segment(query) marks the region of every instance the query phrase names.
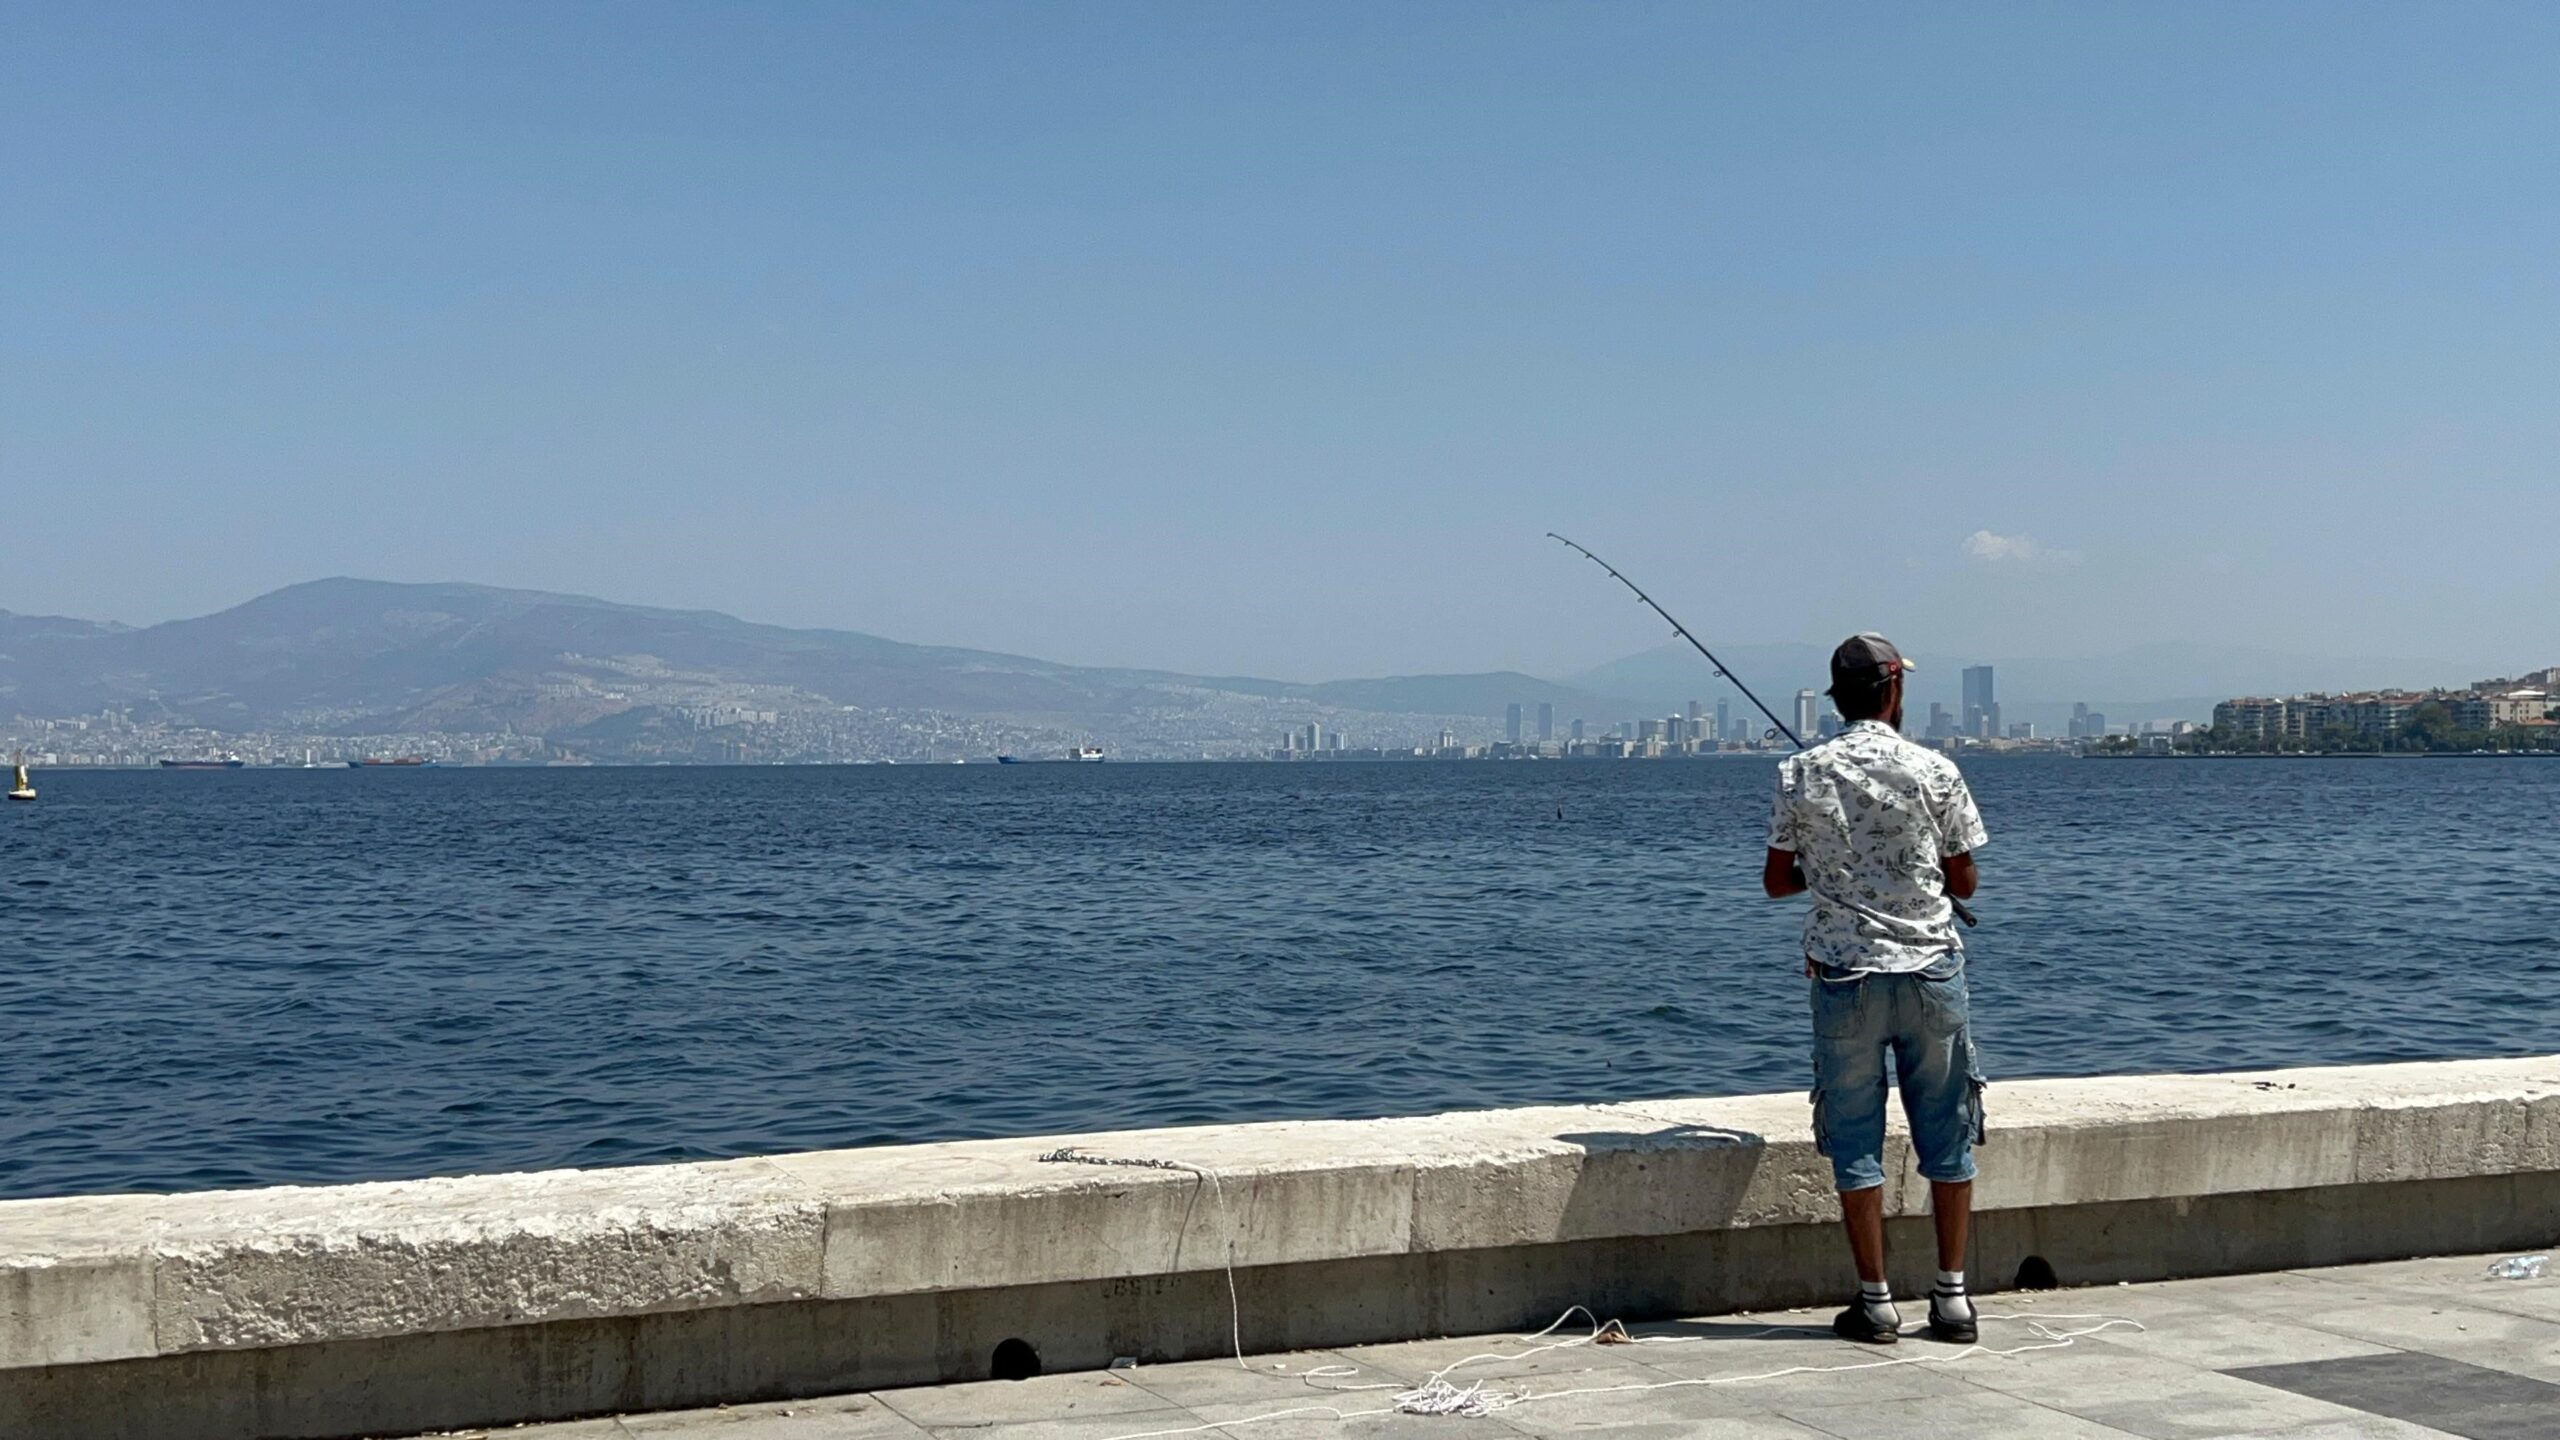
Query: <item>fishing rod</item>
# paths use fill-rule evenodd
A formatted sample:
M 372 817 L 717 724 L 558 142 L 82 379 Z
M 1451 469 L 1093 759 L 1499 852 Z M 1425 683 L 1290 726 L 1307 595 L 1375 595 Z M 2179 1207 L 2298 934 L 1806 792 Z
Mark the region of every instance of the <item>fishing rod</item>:
M 1633 592 L 1641 602 L 1663 618 L 1677 635 L 1692 645 L 1710 663 L 1716 676 L 1731 683 L 1783 734 L 1800 750 L 1806 748 L 1804 740 L 1772 711 L 1699 640 L 1634 582 L 1589 549 L 1555 532 L 1547 532 L 1548 538 L 1554 539 L 1585 556 Z
M 1632 580 L 1586 547 L 1556 532 L 1547 532 L 1547 536 L 1582 554 L 1628 588 L 1644 604 L 1669 624 L 1675 634 L 1692 645 L 1710 664 L 1716 676 L 1732 684 L 1800 751 L 1807 748 L 1805 741 L 1767 706 L 1700 641 L 1681 623 Z M 1948 899 L 1954 914 L 1969 926 L 1978 925 L 1978 919 L 1964 902 L 1949 894 Z

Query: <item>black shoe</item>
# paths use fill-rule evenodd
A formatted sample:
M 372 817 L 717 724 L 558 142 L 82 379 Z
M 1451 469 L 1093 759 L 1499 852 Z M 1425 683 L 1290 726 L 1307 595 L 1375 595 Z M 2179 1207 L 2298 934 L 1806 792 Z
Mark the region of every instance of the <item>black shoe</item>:
M 1898 1343 L 1899 1333 L 1896 1327 L 1878 1322 L 1870 1314 L 1862 1300 L 1852 1304 L 1835 1318 L 1832 1328 L 1839 1337 L 1864 1344 L 1887 1345 Z
M 1947 1317 L 1942 1310 L 1941 1301 L 1949 1297 L 1933 1290 L 1930 1301 L 1927 1330 L 1932 1337 L 1941 1341 L 1958 1344 L 1972 1344 L 1978 1341 L 1978 1326 L 1976 1320 L 1969 1316 L 1960 1320 Z

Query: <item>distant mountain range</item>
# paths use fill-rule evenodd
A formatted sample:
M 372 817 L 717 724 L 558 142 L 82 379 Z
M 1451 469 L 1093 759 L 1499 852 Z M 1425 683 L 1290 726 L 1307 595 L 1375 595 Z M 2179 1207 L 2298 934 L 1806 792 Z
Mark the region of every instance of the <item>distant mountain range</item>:
M 1672 643 L 1552 682 L 1513 672 L 1400 676 L 1305 684 L 1242 677 L 1076 666 L 993 652 L 909 644 L 857 632 L 764 626 L 714 612 L 655 609 L 572 595 L 476 586 L 332 579 L 291 586 L 213 615 L 141 627 L 0 612 L 0 714 L 56 717 L 143 706 L 179 722 L 227 730 L 291 726 L 355 733 L 511 731 L 535 736 L 592 725 L 632 710 L 728 693 L 767 694 L 778 702 L 937 711 L 1107 733 L 1129 716 L 1234 699 L 1390 715 L 1498 718 L 1508 704 L 1553 704 L 1559 727 L 1578 717 L 1599 727 L 1676 710 L 1688 700 L 1742 702 L 1686 644 Z M 2202 714 L 2229 694 L 2467 682 L 2471 668 L 2432 660 L 2323 659 L 2232 647 L 2160 644 L 2087 660 L 1993 659 L 2006 718 L 2054 727 L 2077 699 L 2120 721 Z M 1736 645 L 1720 653 L 1771 707 L 1785 714 L 1797 689 L 1825 684 L 1825 646 Z M 1977 658 L 1920 652 L 1910 708 L 1915 729 L 1932 701 L 1956 708 L 1962 669 Z
M 1209 693 L 1373 712 L 1491 716 L 1513 701 L 1601 715 L 1625 706 L 1518 673 L 1392 677 L 1313 684 L 1068 665 L 991 652 L 907 644 L 857 632 L 764 626 L 714 612 L 654 609 L 571 595 L 476 586 L 332 579 L 291 586 L 213 615 L 137 628 L 0 611 L 0 712 L 52 718 L 140 704 L 180 722 L 227 730 L 292 725 L 355 733 L 510 730 L 533 735 L 589 724 L 655 696 L 756 687 L 837 705 L 939 711 L 1105 730 L 1116 717 Z

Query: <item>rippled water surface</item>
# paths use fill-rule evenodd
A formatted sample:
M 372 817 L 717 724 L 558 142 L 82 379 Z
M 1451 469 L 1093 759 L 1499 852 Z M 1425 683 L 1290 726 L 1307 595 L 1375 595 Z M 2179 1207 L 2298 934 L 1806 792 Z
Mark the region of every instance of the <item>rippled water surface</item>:
M 1771 766 L 1744 759 L 1678 763 L 42 774 L 43 800 L 0 813 L 0 1195 L 185 1188 L 648 1161 L 874 1143 L 1278 1116 L 1359 1116 L 1526 1103 L 1792 1089 L 1805 1084 L 1803 990 L 1790 947 L 1800 910 L 1756 891 Z M 2560 764 L 2522 760 L 2163 763 L 2012 759 L 1968 764 L 1990 828 L 1972 970 L 1984 1059 L 1995 1076 L 2181 1070 L 2560 1051 L 2552 897 L 2560 888 Z

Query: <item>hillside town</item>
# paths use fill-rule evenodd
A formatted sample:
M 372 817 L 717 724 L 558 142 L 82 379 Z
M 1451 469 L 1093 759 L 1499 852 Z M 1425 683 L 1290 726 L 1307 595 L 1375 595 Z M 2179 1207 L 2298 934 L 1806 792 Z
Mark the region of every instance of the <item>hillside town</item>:
M 2462 689 L 2399 690 L 2232 698 L 2216 705 L 2207 739 L 2216 749 L 2387 748 L 2421 730 L 2425 738 L 2505 736 L 2511 741 L 2544 746 L 2560 740 L 2560 665 L 2514 677 L 2482 680 Z M 2441 711 L 2441 725 L 2427 727 L 2431 708 Z

